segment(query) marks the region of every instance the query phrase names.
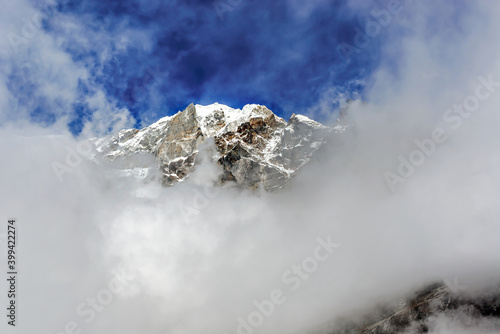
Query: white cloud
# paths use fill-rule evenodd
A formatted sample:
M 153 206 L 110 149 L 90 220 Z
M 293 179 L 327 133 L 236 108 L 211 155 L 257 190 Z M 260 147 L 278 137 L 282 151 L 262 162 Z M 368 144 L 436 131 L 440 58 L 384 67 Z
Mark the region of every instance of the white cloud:
M 67 131 L 67 123 L 71 121 L 73 116 L 73 105 L 78 102 L 88 102 L 91 107 L 98 111 L 94 121 L 87 121 L 86 135 L 104 134 L 108 132 L 107 125 L 102 129 L 103 114 L 110 115 L 116 113 L 116 118 L 123 119 L 115 125 L 122 128 L 134 124 L 133 119 L 127 110 L 118 110 L 113 100 L 106 97 L 103 91 L 89 82 L 89 70 L 83 64 L 75 62 L 66 50 L 66 42 L 56 34 L 48 34 L 41 26 L 43 19 L 49 22 L 59 29 L 66 29 L 66 34 L 72 34 L 78 41 L 86 41 L 81 36 L 89 37 L 90 31 L 85 31 L 76 23 L 70 23 L 72 18 L 56 11 L 51 2 L 39 4 L 40 8 L 34 8 L 30 2 L 19 1 L 15 5 L 11 2 L 2 4 L 10 9 L 2 12 L 1 16 L 0 31 L 4 32 L 4 37 L 0 41 L 0 83 L 0 120 L 4 124 L 8 122 L 20 123 L 29 120 L 29 116 L 39 104 L 40 99 L 44 101 L 43 107 L 53 114 L 56 122 L 52 129 L 60 133 Z M 80 98 L 78 94 L 78 88 L 79 80 L 92 88 L 89 94 Z M 102 37 L 107 35 L 101 34 L 99 38 L 93 39 L 93 43 L 102 43 Z M 109 124 L 115 121 L 105 121 Z

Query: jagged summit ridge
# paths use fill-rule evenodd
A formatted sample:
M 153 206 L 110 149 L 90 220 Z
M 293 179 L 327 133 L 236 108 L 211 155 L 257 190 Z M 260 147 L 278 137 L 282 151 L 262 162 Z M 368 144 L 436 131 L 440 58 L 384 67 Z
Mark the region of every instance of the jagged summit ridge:
M 144 129 L 125 129 L 112 136 L 95 140 L 97 155 L 113 161 L 120 159 L 124 160 L 142 153 L 153 153 L 156 157 L 163 176 L 163 185 L 172 185 L 183 180 L 194 170 L 199 146 L 209 138 L 214 138 L 217 154 L 214 158 L 220 167 L 219 183 L 235 182 L 237 185 L 253 189 L 261 185 L 267 190 L 282 188 L 325 142 L 327 137 L 333 133 L 339 133 L 345 129 L 341 126 L 331 128 L 323 125 L 302 115 L 292 115 L 288 122 L 264 106 L 250 103 L 241 109 L 234 109 L 225 105 L 215 103 L 207 106 L 190 104 L 186 109 L 172 116 L 164 117 Z M 129 159 L 133 161 L 125 166 L 129 169 L 153 167 L 141 165 L 136 159 Z

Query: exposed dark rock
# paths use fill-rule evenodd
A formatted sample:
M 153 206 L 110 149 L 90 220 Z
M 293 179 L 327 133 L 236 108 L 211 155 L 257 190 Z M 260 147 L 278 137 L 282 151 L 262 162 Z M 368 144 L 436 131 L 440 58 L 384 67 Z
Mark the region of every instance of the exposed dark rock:
M 491 317 L 500 317 L 500 290 L 495 293 L 484 296 L 479 296 L 473 297 L 462 294 L 453 293 L 444 283 L 434 283 L 415 293 L 414 297 L 398 304 L 381 306 L 370 314 L 366 314 L 362 319 L 339 319 L 333 323 L 337 323 L 334 329 L 327 332 L 330 334 L 389 334 L 404 333 L 411 325 L 412 333 L 427 333 L 429 329 L 429 321 L 437 316 L 437 315 L 460 311 L 462 315 L 472 318 Z

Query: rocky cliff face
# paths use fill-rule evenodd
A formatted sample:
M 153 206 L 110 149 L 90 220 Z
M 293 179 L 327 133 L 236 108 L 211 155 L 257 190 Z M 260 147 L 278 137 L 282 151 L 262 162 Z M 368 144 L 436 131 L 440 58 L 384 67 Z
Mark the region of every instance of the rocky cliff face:
M 158 166 L 162 172 L 162 181 L 164 185 L 169 186 L 184 180 L 195 169 L 200 145 L 210 138 L 214 140 L 217 154 L 214 158 L 220 167 L 219 184 L 231 182 L 245 188 L 255 189 L 261 185 L 267 190 L 274 190 L 282 188 L 326 141 L 327 137 L 344 131 L 345 127 L 339 124 L 332 128 L 327 127 L 304 116 L 293 114 L 288 123 L 264 106 L 256 105 L 247 105 L 241 110 L 216 103 L 208 106 L 190 105 L 183 111 L 173 116 L 165 117 L 142 130 L 132 129 L 123 130 L 113 136 L 95 140 L 99 159 L 103 157 L 113 161 L 121 159 L 129 161 L 124 165 L 125 169 L 147 168 L 151 167 L 140 163 L 140 159 L 129 159 L 142 153 L 151 153 L 157 158 Z
M 434 322 L 438 316 L 460 317 L 464 321 L 472 322 L 476 319 L 500 319 L 500 291 L 499 287 L 480 296 L 467 295 L 462 291 L 456 291 L 443 283 L 439 282 L 427 286 L 417 292 L 410 298 L 397 301 L 392 305 L 383 305 L 365 316 L 357 319 L 343 319 L 334 321 L 335 325 L 331 330 L 324 331 L 324 334 L 392 334 L 396 333 L 417 334 L 430 332 Z

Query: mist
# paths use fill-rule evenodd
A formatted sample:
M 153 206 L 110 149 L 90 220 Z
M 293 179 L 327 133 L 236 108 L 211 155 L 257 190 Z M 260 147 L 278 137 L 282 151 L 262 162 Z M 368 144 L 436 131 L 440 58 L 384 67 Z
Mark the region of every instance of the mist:
M 243 191 L 230 187 L 213 187 L 217 171 L 212 142 L 203 146 L 196 171 L 184 182 L 165 189 L 159 183 L 115 176 L 111 166 L 98 165 L 90 158 L 81 141 L 60 130 L 60 124 L 42 128 L 25 123 L 22 127 L 3 127 L 0 134 L 1 182 L 0 204 L 4 217 L 16 217 L 19 227 L 19 300 L 18 333 L 185 333 L 198 334 L 303 333 L 328 330 L 338 317 L 360 314 L 381 303 L 404 297 L 421 286 L 438 280 L 457 281 L 472 295 L 498 285 L 500 275 L 500 221 L 500 170 L 499 141 L 500 71 L 498 38 L 500 5 L 493 1 L 480 1 L 457 16 L 460 29 L 451 31 L 448 26 L 457 20 L 449 2 L 438 4 L 425 0 L 412 5 L 380 33 L 388 41 L 382 50 L 390 63 L 397 52 L 397 71 L 383 61 L 367 82 L 366 96 L 348 104 L 349 127 L 345 133 L 334 135 L 284 191 L 272 193 Z M 459 314 L 448 314 L 433 320 L 430 333 L 494 333 L 499 324 L 489 320 L 469 323 Z M 325 100 L 308 114 L 325 113 Z M 89 136 L 98 125 L 87 127 Z M 6 282 L 2 281 L 0 288 L 5 292 Z M 2 250 L 7 239 L 0 238 Z M 64 164 L 64 172 L 54 170 Z

